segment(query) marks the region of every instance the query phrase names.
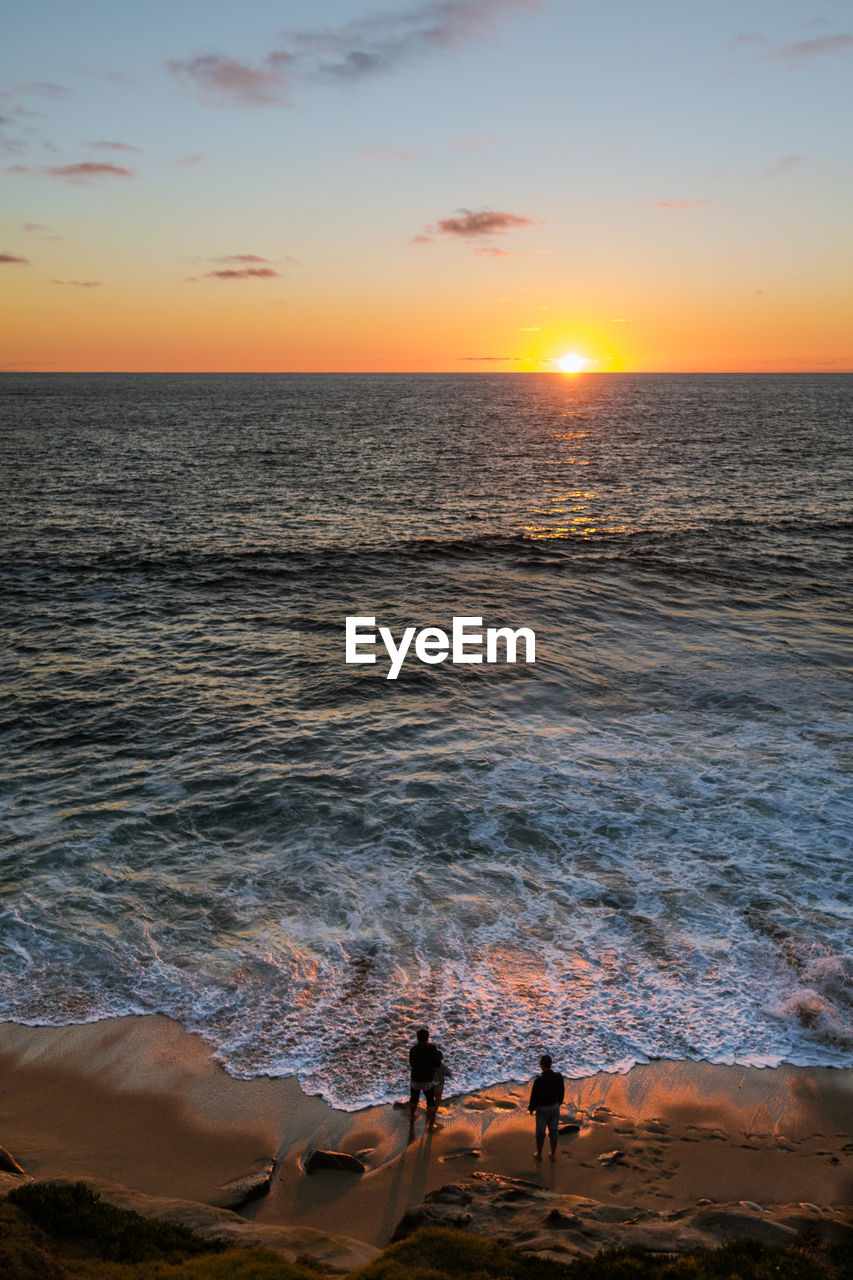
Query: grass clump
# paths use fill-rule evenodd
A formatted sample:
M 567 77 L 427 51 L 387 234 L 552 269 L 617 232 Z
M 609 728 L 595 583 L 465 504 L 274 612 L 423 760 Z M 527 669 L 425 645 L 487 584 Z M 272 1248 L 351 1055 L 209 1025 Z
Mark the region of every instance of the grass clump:
M 827 1280 L 827 1272 L 812 1259 L 796 1249 L 764 1245 L 755 1241 L 743 1240 L 715 1248 L 672 1257 L 661 1257 L 634 1249 L 615 1250 L 576 1260 L 570 1267 L 570 1280 Z
M 223 1245 L 202 1240 L 185 1227 L 144 1218 L 135 1212 L 122 1210 L 101 1201 L 99 1194 L 81 1182 L 68 1185 L 56 1185 L 48 1183 L 32 1183 L 13 1189 L 8 1196 L 8 1202 L 22 1211 L 33 1224 L 54 1241 L 73 1244 L 78 1250 L 87 1248 L 102 1258 L 118 1262 L 135 1262 L 152 1259 L 177 1260 L 199 1254 L 221 1251 Z
M 566 1265 L 519 1252 L 498 1242 L 474 1235 L 441 1228 L 423 1228 L 401 1241 L 388 1247 L 379 1258 L 351 1274 L 350 1280 L 566 1280 L 569 1271 Z
M 22 1214 L 11 1205 L 0 1203 L 0 1275 L 7 1280 L 65 1280 L 65 1272 L 57 1260 L 52 1256 L 49 1243 L 43 1233 Z

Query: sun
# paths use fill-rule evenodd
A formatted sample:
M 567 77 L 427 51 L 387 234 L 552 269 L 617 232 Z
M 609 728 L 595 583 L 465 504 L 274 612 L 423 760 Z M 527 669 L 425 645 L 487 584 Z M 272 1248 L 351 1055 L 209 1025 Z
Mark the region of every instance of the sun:
M 576 374 L 582 371 L 590 362 L 590 360 L 576 353 L 568 353 L 557 361 L 558 367 L 562 372 L 570 374 Z

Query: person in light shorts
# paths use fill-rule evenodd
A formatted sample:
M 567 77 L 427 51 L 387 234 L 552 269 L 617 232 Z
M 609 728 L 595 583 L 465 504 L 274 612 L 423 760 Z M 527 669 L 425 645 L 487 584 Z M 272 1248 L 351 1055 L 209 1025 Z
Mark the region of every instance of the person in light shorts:
M 550 1160 L 555 1161 L 556 1155 L 560 1107 L 564 1099 L 565 1087 L 562 1075 L 552 1069 L 552 1058 L 546 1054 L 540 1058 L 540 1073 L 533 1082 L 528 1109 L 535 1117 L 536 1160 L 541 1160 L 546 1133 L 550 1140 Z

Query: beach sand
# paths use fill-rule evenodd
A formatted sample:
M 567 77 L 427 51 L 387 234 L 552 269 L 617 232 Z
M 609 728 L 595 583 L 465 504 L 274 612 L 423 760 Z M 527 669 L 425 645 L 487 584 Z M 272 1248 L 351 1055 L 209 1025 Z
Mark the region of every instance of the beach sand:
M 406 1109 L 389 1105 L 347 1114 L 303 1093 L 295 1079 L 234 1080 L 214 1061 L 206 1041 L 163 1016 L 144 1016 L 62 1028 L 32 1028 L 0 1023 L 0 1141 L 32 1178 L 87 1179 L 118 1201 L 155 1213 L 157 1200 L 223 1205 L 222 1185 L 276 1159 L 271 1192 L 229 1216 L 235 1232 L 250 1229 L 293 1249 L 347 1264 L 366 1258 L 390 1239 L 403 1215 L 448 1183 L 464 1186 L 435 1200 L 434 1219 L 479 1229 L 504 1201 L 493 1230 L 512 1236 L 510 1202 L 528 1200 L 541 1213 L 549 1204 L 610 1206 L 603 1216 L 623 1222 L 678 1219 L 687 1209 L 709 1212 L 703 1200 L 736 1207 L 755 1218 L 786 1205 L 788 1217 L 849 1217 L 853 1203 L 853 1071 L 785 1066 L 773 1070 L 658 1060 L 621 1075 L 602 1074 L 567 1082 L 565 1114 L 579 1129 L 561 1136 L 557 1161 L 534 1162 L 532 1121 L 526 1110 L 529 1083 L 508 1083 L 446 1102 L 436 1133 L 425 1135 L 422 1109 L 411 1141 Z M 318 1148 L 359 1154 L 366 1172 L 301 1171 L 304 1154 Z

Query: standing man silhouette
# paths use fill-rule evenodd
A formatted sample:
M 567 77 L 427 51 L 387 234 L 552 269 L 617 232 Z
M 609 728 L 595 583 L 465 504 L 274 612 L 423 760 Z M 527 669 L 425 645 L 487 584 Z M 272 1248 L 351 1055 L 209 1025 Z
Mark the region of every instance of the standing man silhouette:
M 565 1092 L 564 1080 L 560 1073 L 552 1070 L 552 1058 L 546 1054 L 540 1058 L 540 1073 L 533 1082 L 528 1108 L 530 1113 L 535 1115 L 536 1160 L 541 1160 L 546 1130 L 550 1139 L 551 1161 L 556 1160 L 556 1154 L 560 1107 L 563 1101 Z
M 427 1129 L 432 1130 L 435 1126 L 436 1106 L 434 1073 L 441 1061 L 441 1056 L 437 1047 L 430 1041 L 428 1028 L 422 1027 L 416 1032 L 416 1040 L 409 1050 L 411 1086 L 409 1110 L 410 1114 L 410 1129 L 414 1128 L 416 1116 L 421 1090 L 425 1095 Z

